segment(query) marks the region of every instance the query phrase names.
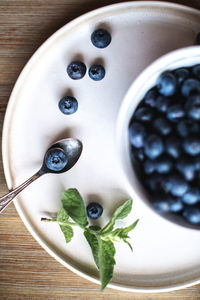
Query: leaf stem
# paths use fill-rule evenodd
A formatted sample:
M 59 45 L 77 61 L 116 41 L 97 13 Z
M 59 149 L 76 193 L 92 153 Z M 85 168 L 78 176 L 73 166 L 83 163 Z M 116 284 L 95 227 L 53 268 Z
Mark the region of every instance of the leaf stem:
M 50 222 L 56 222 L 60 225 L 67 226 L 67 225 L 74 226 L 79 226 L 77 223 L 73 222 L 68 222 L 70 221 L 65 222 L 61 222 L 56 219 L 42 218 L 41 217 L 41 221 Z

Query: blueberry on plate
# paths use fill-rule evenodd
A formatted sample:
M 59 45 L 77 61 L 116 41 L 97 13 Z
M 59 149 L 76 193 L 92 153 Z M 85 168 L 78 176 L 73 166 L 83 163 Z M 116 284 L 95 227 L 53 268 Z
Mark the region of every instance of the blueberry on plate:
M 177 79 L 179 85 L 185 80 L 189 77 L 190 73 L 190 71 L 186 68 L 178 68 L 180 69 L 176 69 L 174 72 L 175 75 Z
M 153 109 L 149 107 L 146 107 L 142 106 L 144 107 L 139 107 L 135 112 L 134 116 L 137 121 L 146 122 L 151 122 L 154 116 L 154 111 Z
M 165 97 L 161 95 L 162 96 L 158 96 L 156 100 L 156 104 L 155 104 L 158 111 L 164 113 L 166 112 L 171 103 L 171 99 L 167 97 Z
M 160 134 L 164 135 L 164 136 L 169 134 L 170 133 L 172 129 L 170 124 L 165 118 L 161 117 L 157 118 L 153 121 L 153 126 L 157 132 L 158 131 Z
M 189 136 L 188 138 L 187 136 L 183 142 L 183 148 L 185 152 L 186 153 L 192 156 L 194 156 L 200 154 L 200 137 L 198 136 Z
M 181 142 L 180 138 L 179 138 L 175 136 L 170 136 L 166 138 L 165 143 L 165 149 L 167 153 L 168 154 L 174 158 L 176 159 L 180 156 L 181 152 Z
M 198 225 L 199 223 L 200 225 L 200 207 L 190 206 L 192 207 L 186 207 L 183 211 L 183 215 L 189 223 Z
M 151 159 L 154 159 L 163 153 L 164 149 L 163 141 L 162 141 L 161 137 L 155 134 L 150 134 L 145 141 L 144 146 L 144 151 L 147 156 Z
M 195 94 L 199 94 L 200 92 L 200 81 L 196 80 L 198 79 L 189 78 L 187 79 L 183 82 L 183 83 L 181 87 L 181 92 L 183 96 L 187 97 Z
M 129 130 L 129 138 L 131 145 L 132 145 L 137 148 L 139 148 L 143 147 L 144 143 L 144 141 L 146 134 L 145 127 L 144 129 L 143 125 L 137 122 L 134 122 L 130 125 Z
M 68 115 L 72 114 L 76 112 L 78 108 L 78 101 L 72 96 L 67 96 L 63 97 L 59 102 L 58 105 L 60 110 L 63 114 L 67 114 Z
M 105 70 L 103 66 L 98 64 L 94 65 L 93 64 L 90 68 L 88 74 L 89 72 L 89 77 L 94 80 L 97 81 L 102 80 L 104 78 L 105 74 Z
M 168 71 L 164 71 L 159 77 L 157 81 L 157 88 L 160 94 L 164 96 L 171 96 L 175 94 L 177 90 L 177 81 L 175 76 L 172 72 Z
M 180 120 L 181 119 L 185 116 L 185 111 L 182 105 L 178 104 L 175 104 L 168 107 L 167 112 L 167 117 L 171 122 L 175 122 Z
M 158 94 L 157 90 L 154 88 L 150 90 L 149 90 L 144 97 L 144 103 L 149 106 L 151 107 L 155 107 L 156 103 L 156 101 Z
M 94 202 L 92 202 L 88 204 L 86 210 L 87 210 L 87 214 L 89 218 L 94 219 L 95 219 L 99 218 L 102 214 L 103 210 L 102 206 L 98 203 Z
M 70 63 L 67 68 L 67 72 L 70 78 L 74 80 L 77 80 L 83 78 L 86 72 L 86 67 L 84 63 L 80 61 L 74 61 Z
M 59 148 L 50 148 L 47 152 L 44 159 L 46 167 L 51 170 L 57 172 L 61 171 L 67 165 L 68 161 L 67 155 L 66 154 L 63 149 Z
M 96 30 L 92 33 L 91 37 L 91 41 L 94 46 L 98 48 L 104 48 L 108 46 L 110 44 L 111 40 L 111 36 L 109 32 L 106 29 L 100 28 Z
M 192 187 L 182 196 L 182 200 L 185 204 L 190 205 L 191 205 L 195 204 L 200 201 L 200 189 L 197 187 Z

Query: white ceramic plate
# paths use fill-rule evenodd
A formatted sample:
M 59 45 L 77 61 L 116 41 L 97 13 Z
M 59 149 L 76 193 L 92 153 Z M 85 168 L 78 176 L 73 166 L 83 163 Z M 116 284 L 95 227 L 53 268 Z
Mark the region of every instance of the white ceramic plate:
M 82 16 L 63 27 L 45 42 L 29 61 L 19 78 L 12 93 L 6 113 L 3 134 L 3 159 L 7 184 L 10 189 L 18 185 L 39 169 L 43 155 L 50 144 L 59 138 L 72 137 L 79 138 L 83 143 L 84 149 L 81 157 L 77 164 L 68 173 L 57 175 L 45 175 L 26 189 L 15 202 L 18 213 L 33 236 L 50 254 L 69 269 L 94 282 L 99 283 L 98 276 L 90 250 L 81 232 L 77 229 L 71 243 L 65 244 L 64 238 L 57 224 L 41 223 L 40 218 L 48 213 L 56 213 L 60 207 L 60 195 L 63 190 L 75 186 L 84 197 L 86 204 L 92 200 L 101 202 L 104 208 L 104 214 L 97 223 L 104 224 L 117 204 L 128 197 L 118 160 L 115 141 L 116 134 L 115 130 L 119 107 L 127 90 L 132 82 L 141 71 L 154 60 L 169 51 L 193 44 L 196 35 L 200 30 L 200 12 L 185 7 L 162 2 L 129 2 L 105 7 Z M 139 217 L 140 221 L 132 235 L 133 254 L 125 244 L 117 246 L 115 274 L 110 287 L 127 291 L 148 292 L 156 292 L 167 291 L 184 287 L 200 282 L 200 239 L 199 232 L 179 227 L 164 220 L 149 211 L 137 198 L 134 202 L 133 212 L 128 219 L 128 223 Z M 100 82 L 92 81 L 87 74 L 82 80 L 73 81 L 66 75 L 66 67 L 74 58 L 81 58 L 88 67 L 97 60 L 102 59 L 106 70 L 106 77 Z M 93 30 L 102 26 L 109 28 L 112 36 L 112 43 L 105 49 L 96 49 L 89 40 Z M 78 99 L 79 107 L 75 115 L 67 116 L 62 114 L 57 107 L 58 100 L 70 91 Z

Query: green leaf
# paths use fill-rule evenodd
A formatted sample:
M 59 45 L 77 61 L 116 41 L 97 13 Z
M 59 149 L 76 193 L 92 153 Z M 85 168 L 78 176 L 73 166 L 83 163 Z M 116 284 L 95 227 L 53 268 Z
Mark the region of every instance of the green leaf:
M 102 240 L 99 236 L 98 240 L 99 246 L 98 254 L 99 268 L 101 284 L 101 290 L 103 290 L 107 285 L 109 283 L 113 276 L 113 272 L 115 263 L 114 255 L 115 257 L 115 248 L 113 242 L 109 240 L 110 241 L 106 241 Z
M 90 229 L 94 230 L 92 231 L 97 231 L 101 229 L 100 227 L 96 226 L 91 226 L 88 228 L 89 229 L 84 231 L 84 235 L 88 242 L 91 248 L 94 260 L 98 269 L 99 269 L 99 259 L 98 255 L 99 249 L 99 245 L 98 240 L 95 234 L 91 233 Z
M 60 227 L 64 235 L 66 243 L 70 242 L 73 236 L 73 230 L 71 226 L 69 225 L 60 225 Z
M 65 225 L 61 225 L 59 224 L 62 231 L 64 235 L 66 243 L 70 242 L 73 236 L 73 230 L 71 226 L 66 224 Z M 69 216 L 64 208 L 61 208 L 58 213 L 57 216 L 57 221 L 60 223 L 67 223 L 69 218 Z
M 126 243 L 128 244 L 132 251 L 132 246 L 130 244 L 127 240 L 129 238 L 128 233 L 133 230 L 136 226 L 139 220 L 136 220 L 134 223 L 127 227 L 123 228 L 118 228 L 111 232 L 108 236 L 112 241 L 121 241 L 121 240 Z
M 128 216 L 132 208 L 132 199 L 128 199 L 130 200 L 125 201 L 122 205 L 117 208 L 113 214 L 112 218 L 111 219 L 106 226 L 102 229 L 102 233 L 107 233 L 113 230 L 115 223 L 115 221 L 119 219 L 123 219 Z
M 127 234 L 135 228 L 139 220 L 138 218 L 134 223 L 128 226 L 129 227 L 119 228 L 115 229 L 112 233 L 119 236 L 121 235 L 122 236 L 127 236 Z
M 83 199 L 82 198 L 77 189 L 74 189 L 72 188 L 67 190 L 62 194 L 61 199 L 63 207 L 67 212 L 68 214 L 80 227 L 84 228 L 88 225 L 86 211 Z
M 63 223 L 68 222 L 69 216 L 66 210 L 62 207 L 62 209 L 61 207 L 57 215 L 57 220 L 58 222 L 62 222 Z

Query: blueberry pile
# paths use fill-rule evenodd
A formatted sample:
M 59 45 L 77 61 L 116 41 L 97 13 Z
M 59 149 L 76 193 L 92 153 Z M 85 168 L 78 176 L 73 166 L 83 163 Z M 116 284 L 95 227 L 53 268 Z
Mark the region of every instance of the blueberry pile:
M 190 67 L 181 68 L 165 72 L 160 75 L 155 86 L 148 91 L 136 109 L 129 124 L 129 138 L 131 150 L 131 156 L 136 168 L 139 178 L 145 187 L 152 207 L 159 213 L 183 225 L 200 229 L 200 65 L 195 65 Z

